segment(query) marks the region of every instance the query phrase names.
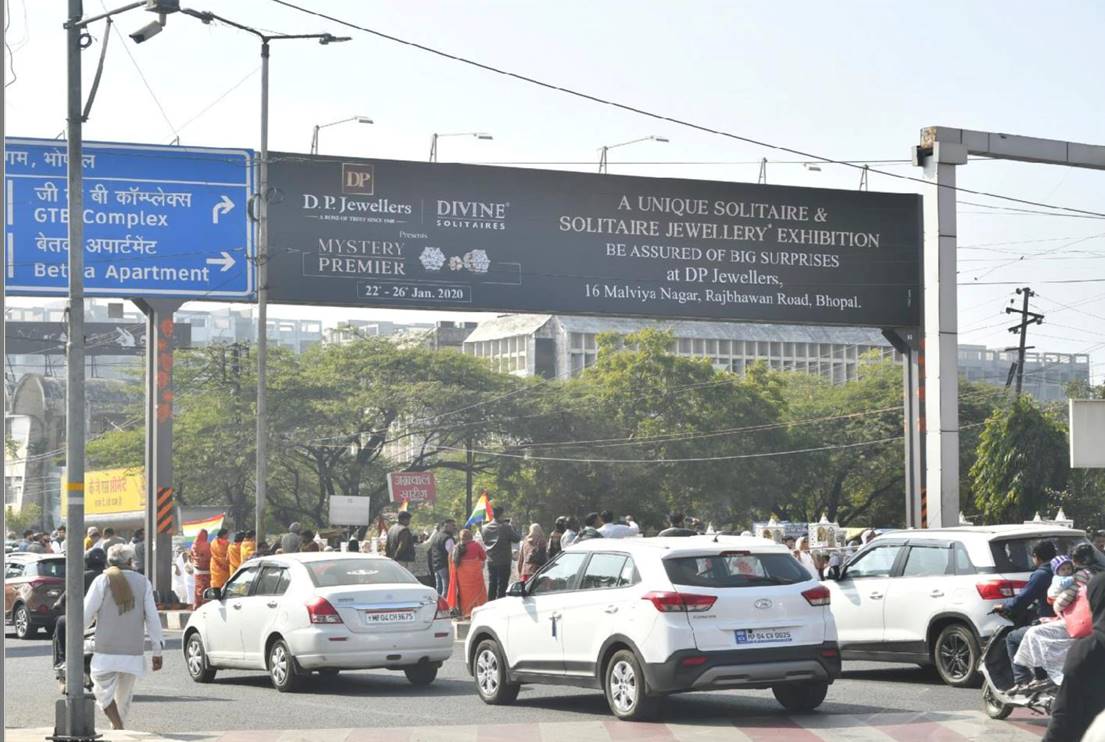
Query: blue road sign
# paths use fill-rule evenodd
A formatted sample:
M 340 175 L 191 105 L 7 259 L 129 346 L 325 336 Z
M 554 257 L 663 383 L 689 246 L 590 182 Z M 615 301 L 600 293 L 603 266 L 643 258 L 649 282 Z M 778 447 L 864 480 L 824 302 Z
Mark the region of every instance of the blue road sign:
M 247 214 L 253 187 L 252 151 L 87 142 L 83 148 L 84 190 L 85 291 L 89 296 L 134 297 L 171 297 L 189 300 L 227 300 L 252 298 L 255 286 L 253 225 Z M 65 295 L 68 287 L 68 206 L 66 142 L 50 140 L 8 139 L 6 152 L 7 180 L 4 239 L 7 263 L 7 293 L 19 295 Z

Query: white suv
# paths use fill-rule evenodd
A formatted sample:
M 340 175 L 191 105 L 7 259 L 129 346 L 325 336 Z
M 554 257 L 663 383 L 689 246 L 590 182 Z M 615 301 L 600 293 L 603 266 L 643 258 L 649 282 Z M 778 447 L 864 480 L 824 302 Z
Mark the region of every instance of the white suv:
M 1017 594 L 1025 586 L 1033 568 L 1031 550 L 1042 539 L 1054 542 L 1060 554 L 1068 553 L 1073 546 L 1086 540 L 1084 532 L 1060 527 L 1028 525 L 1001 525 L 894 532 L 874 539 L 851 559 L 836 581 L 828 582 L 832 595 L 831 610 L 835 618 L 843 658 L 934 665 L 945 684 L 961 687 L 975 683 L 981 648 L 998 629 L 1010 623 L 991 612 L 997 604 Z
M 475 610 L 466 643 L 466 662 L 481 698 L 488 704 L 513 703 L 523 683 L 579 685 L 603 690 L 613 713 L 620 719 L 641 720 L 656 712 L 655 696 L 686 691 L 737 688 L 772 688 L 778 701 L 789 710 L 807 710 L 819 706 L 841 667 L 827 588 L 816 581 L 785 548 L 759 538 L 698 536 L 683 538 L 592 539 L 567 548 L 525 584 L 513 584 L 506 597 Z

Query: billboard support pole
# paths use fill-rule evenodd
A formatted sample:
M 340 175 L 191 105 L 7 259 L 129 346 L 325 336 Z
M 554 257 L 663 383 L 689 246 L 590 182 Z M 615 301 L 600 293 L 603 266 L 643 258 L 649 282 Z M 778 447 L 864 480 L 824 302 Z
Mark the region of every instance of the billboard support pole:
M 915 149 L 915 164 L 923 168 L 925 178 L 933 184 L 925 195 L 924 224 L 923 294 L 924 348 L 927 357 L 924 366 L 924 381 L 926 400 L 925 446 L 926 450 L 925 511 L 921 519 L 927 527 L 950 527 L 958 524 L 960 507 L 959 492 L 958 348 L 956 250 L 957 246 L 956 167 L 967 163 L 968 149 L 964 144 L 939 141 L 928 150 L 920 148 Z
M 907 528 L 926 528 L 925 497 L 923 361 L 921 349 L 921 333 L 919 328 L 904 329 L 883 329 L 883 334 L 902 356 L 903 382 L 905 481 L 905 511 Z
M 171 598 L 172 533 L 158 533 L 158 493 L 164 488 L 172 487 L 173 351 L 173 315 L 183 302 L 176 300 L 135 299 L 135 303 L 146 316 L 145 441 L 146 513 L 145 522 L 145 573 L 152 583 L 156 599 L 161 604 L 175 602 Z

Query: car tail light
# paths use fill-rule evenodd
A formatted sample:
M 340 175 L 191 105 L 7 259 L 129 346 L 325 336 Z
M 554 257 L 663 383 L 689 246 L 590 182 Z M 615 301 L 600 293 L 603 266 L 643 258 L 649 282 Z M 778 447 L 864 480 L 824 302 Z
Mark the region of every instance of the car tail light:
M 651 601 L 656 609 L 663 613 L 686 612 L 702 612 L 711 609 L 718 598 L 714 596 L 689 594 L 685 593 L 656 591 L 648 593 L 641 598 Z
M 802 592 L 802 595 L 811 606 L 826 606 L 830 605 L 831 599 L 831 594 L 829 589 L 823 585 L 818 586 Z
M 446 619 L 451 618 L 451 610 L 446 600 L 442 597 L 438 597 L 435 618 L 435 620 Z
M 50 586 L 61 587 L 63 584 L 62 580 L 54 578 L 37 578 L 39 579 L 34 579 L 27 583 L 30 589 L 35 590 L 43 587 Z
M 332 605 L 325 598 L 318 597 L 313 600 L 307 602 L 306 606 L 311 624 L 342 624 L 343 622 L 340 616 Z
M 707 659 L 705 656 L 690 656 L 692 657 L 687 657 L 681 660 L 680 665 L 683 667 L 695 667 L 700 666 L 706 663 Z
M 976 584 L 976 588 L 981 598 L 985 600 L 1000 600 L 1014 597 L 1017 590 L 1023 589 L 1027 583 L 1025 581 L 996 579 L 982 582 Z

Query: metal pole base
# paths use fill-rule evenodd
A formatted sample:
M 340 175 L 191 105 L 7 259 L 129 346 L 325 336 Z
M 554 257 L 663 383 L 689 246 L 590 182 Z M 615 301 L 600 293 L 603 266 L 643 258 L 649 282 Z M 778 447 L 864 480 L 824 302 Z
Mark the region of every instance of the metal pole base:
M 54 734 L 46 738 L 60 742 L 94 742 L 102 737 L 95 732 L 95 708 L 93 696 L 86 694 L 76 698 L 62 698 L 57 700 L 55 706 L 55 721 Z

